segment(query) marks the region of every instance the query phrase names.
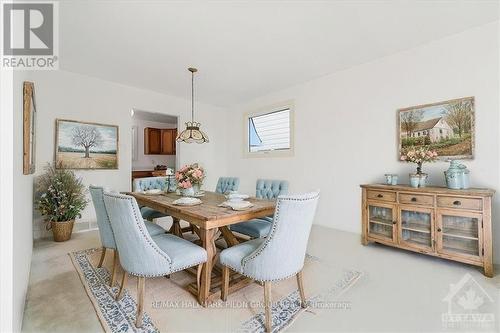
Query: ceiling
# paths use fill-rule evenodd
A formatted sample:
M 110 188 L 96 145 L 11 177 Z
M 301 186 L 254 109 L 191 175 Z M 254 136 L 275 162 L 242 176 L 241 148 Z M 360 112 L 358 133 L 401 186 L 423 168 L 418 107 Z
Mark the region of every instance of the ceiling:
M 60 69 L 98 77 L 102 79 L 190 99 L 190 74 L 186 68 L 193 65 L 199 69 L 196 79 L 196 97 L 198 101 L 221 106 L 229 106 L 340 70 L 360 64 L 477 26 L 499 18 L 499 1 L 405 1 L 257 1 L 178 2 L 178 1 L 66 1 L 60 3 Z

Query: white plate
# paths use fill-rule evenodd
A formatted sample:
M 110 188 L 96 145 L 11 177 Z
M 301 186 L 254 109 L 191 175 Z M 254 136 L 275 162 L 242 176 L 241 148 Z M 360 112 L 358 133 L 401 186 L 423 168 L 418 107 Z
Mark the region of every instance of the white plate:
M 220 206 L 225 207 L 227 207 L 237 211 L 241 211 L 253 207 L 253 205 L 251 202 L 245 201 L 241 201 L 235 202 L 227 201 L 220 204 Z
M 174 206 L 175 205 L 186 206 L 192 206 L 201 204 L 203 202 L 199 199 L 190 197 L 183 197 L 173 201 Z

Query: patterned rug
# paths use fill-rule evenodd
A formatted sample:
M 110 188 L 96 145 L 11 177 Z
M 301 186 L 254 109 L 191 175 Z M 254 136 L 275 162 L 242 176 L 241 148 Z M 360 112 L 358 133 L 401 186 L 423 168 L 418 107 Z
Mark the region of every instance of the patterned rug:
M 107 254 L 105 265 L 100 268 L 95 268 L 102 249 L 94 248 L 73 252 L 69 254 L 103 327 L 106 332 L 135 332 L 188 331 L 207 331 L 265 332 L 264 326 L 263 297 L 262 287 L 254 283 L 228 296 L 228 303 L 219 301 L 206 308 L 199 306 L 193 296 L 183 287 L 194 279 L 185 272 L 174 273 L 170 279 L 158 278 L 146 280 L 145 311 L 142 329 L 135 328 L 136 300 L 134 278 L 130 277 L 124 295 L 119 301 L 115 301 L 114 296 L 118 291 L 118 286 L 109 287 L 110 275 L 110 260 L 111 254 Z M 283 331 L 303 312 L 308 310 L 321 311 L 326 308 L 346 306 L 345 302 L 339 302 L 338 298 L 353 285 L 362 276 L 361 272 L 350 270 L 328 272 L 329 268 L 321 262 L 319 258 L 307 255 L 304 270 L 308 309 L 300 308 L 300 298 L 294 279 L 289 279 L 279 284 L 273 284 L 273 332 Z M 309 284 L 307 279 L 317 275 L 326 276 L 336 276 L 334 281 L 322 279 Z M 186 318 L 197 318 L 196 321 L 185 322 Z M 119 273 L 117 281 L 122 279 Z M 308 287 L 312 291 L 308 294 Z

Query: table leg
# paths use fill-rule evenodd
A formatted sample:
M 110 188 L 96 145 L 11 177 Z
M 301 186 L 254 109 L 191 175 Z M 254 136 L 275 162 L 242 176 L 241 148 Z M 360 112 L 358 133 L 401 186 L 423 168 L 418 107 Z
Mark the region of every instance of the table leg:
M 238 240 L 230 230 L 227 226 L 224 226 L 219 228 L 222 233 L 222 235 L 225 240 L 228 247 L 231 247 L 235 245 L 239 244 L 239 242 Z
M 168 232 L 179 237 L 183 238 L 182 230 L 180 224 L 180 219 L 176 218 L 177 217 L 172 217 L 173 222 L 171 227 Z
M 207 307 L 207 303 L 210 293 L 212 268 L 213 268 L 216 251 L 215 242 L 215 236 L 217 232 L 217 228 L 211 229 L 204 229 L 200 228 L 200 233 L 203 246 L 207 252 L 207 262 L 203 265 L 199 294 L 199 302 L 202 306 Z

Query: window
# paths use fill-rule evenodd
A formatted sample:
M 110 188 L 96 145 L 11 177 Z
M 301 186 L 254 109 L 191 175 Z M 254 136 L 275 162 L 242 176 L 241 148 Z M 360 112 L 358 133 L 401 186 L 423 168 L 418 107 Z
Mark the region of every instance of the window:
M 245 120 L 246 139 L 245 154 L 250 155 L 268 154 L 277 155 L 291 155 L 293 142 L 292 137 L 293 112 L 290 105 L 283 105 L 279 107 L 266 108 L 262 111 L 246 115 Z

